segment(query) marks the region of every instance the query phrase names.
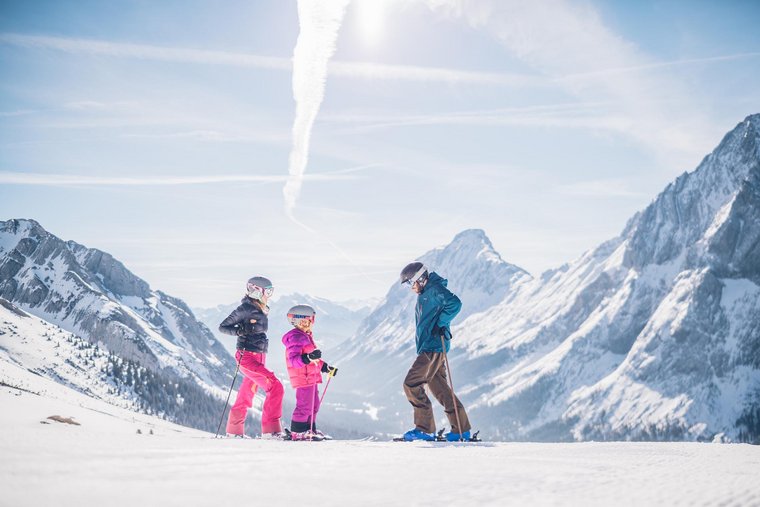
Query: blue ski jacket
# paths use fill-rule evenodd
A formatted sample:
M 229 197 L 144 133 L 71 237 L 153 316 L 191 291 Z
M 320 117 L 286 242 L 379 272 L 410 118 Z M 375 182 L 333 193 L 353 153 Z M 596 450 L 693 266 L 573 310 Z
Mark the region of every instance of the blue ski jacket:
M 416 335 L 416 347 L 418 355 L 423 352 L 442 352 L 441 334 L 445 337 L 446 353 L 450 348 L 450 341 L 451 337 L 450 324 L 453 319 L 459 312 L 461 308 L 461 302 L 459 298 L 447 289 L 447 280 L 432 271 L 423 290 L 418 296 L 415 311 Z

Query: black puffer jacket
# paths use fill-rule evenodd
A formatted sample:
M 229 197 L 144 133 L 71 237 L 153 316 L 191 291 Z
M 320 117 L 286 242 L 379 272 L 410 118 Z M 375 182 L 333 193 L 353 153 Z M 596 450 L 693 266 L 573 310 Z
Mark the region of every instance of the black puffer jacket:
M 266 353 L 268 349 L 268 340 L 266 334 L 268 327 L 268 320 L 267 315 L 258 302 L 244 296 L 241 303 L 219 326 L 219 331 L 225 334 L 238 336 L 236 348 L 239 350 L 243 350 L 262 353 Z M 253 325 L 250 320 L 256 321 Z

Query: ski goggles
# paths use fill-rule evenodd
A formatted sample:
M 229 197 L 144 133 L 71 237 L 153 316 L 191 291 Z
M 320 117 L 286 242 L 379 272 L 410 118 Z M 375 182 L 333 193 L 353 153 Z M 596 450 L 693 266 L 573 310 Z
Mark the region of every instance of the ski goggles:
M 423 276 L 428 269 L 424 264 L 414 275 L 403 283 L 411 287 L 418 282 L 422 282 Z
M 310 322 L 310 325 L 313 325 L 315 321 L 315 315 L 288 314 L 288 320 L 293 326 L 298 327 L 302 321 L 302 320 L 306 320 Z
M 260 297 L 264 294 L 269 299 L 273 294 L 274 290 L 273 286 L 266 287 L 262 287 L 255 285 L 248 285 L 248 295 L 251 297 L 256 298 Z
M 296 320 L 296 321 L 304 319 L 310 320 L 312 322 L 316 321 L 315 320 L 315 315 L 308 315 L 292 314 L 288 314 L 288 318 L 292 320 Z

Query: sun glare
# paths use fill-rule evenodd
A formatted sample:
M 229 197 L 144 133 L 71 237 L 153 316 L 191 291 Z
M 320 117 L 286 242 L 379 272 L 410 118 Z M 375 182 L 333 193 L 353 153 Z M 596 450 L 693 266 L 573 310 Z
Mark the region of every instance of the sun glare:
M 376 46 L 382 41 L 384 32 L 384 24 L 387 4 L 389 0 L 359 0 L 356 4 L 355 16 L 361 38 L 364 43 L 369 46 Z

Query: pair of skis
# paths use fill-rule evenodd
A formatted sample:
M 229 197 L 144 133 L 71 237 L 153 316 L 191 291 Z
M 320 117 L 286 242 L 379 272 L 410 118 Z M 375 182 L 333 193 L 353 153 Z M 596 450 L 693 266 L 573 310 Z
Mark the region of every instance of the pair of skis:
M 476 431 L 469 439 L 457 440 L 452 440 L 454 441 L 447 440 L 444 434 L 445 427 L 437 432 L 437 433 L 434 439 L 429 441 L 434 442 L 454 442 L 452 443 L 461 442 L 483 442 L 479 437 L 479 431 Z M 393 438 L 393 442 L 410 442 L 407 440 L 405 440 L 403 436 Z M 426 442 L 426 440 L 410 440 L 413 441 L 421 441 Z
M 284 435 L 283 440 L 290 441 L 316 441 L 333 440 L 333 438 L 325 435 L 313 434 L 309 437 L 299 438 L 294 438 L 293 433 L 289 429 L 285 428 L 284 431 Z

